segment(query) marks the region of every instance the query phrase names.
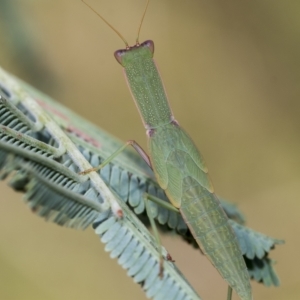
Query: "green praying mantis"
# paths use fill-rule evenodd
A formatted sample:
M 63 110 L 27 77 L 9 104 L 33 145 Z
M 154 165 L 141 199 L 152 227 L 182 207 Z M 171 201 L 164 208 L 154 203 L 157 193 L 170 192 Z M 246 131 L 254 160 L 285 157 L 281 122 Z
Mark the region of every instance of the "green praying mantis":
M 236 291 L 241 300 L 252 300 L 252 294 L 249 275 L 236 237 L 220 204 L 208 175 L 208 170 L 202 157 L 189 135 L 182 129 L 172 113 L 158 69 L 153 59 L 154 43 L 150 40 L 139 44 L 139 34 L 141 26 L 139 26 L 138 37 L 134 46 L 130 47 L 121 34 L 116 30 L 100 15 L 83 0 L 82 1 L 90 8 L 109 26 L 118 34 L 125 43 L 126 48 L 115 52 L 115 57 L 122 66 L 128 86 L 142 119 L 148 139 L 148 147 L 149 155 L 133 140 L 129 141 L 122 147 L 114 153 L 98 167 L 86 170 L 80 173 L 85 174 L 100 169 L 112 160 L 129 145 L 133 146 L 154 172 L 158 183 L 165 192 L 171 203 L 168 207 L 179 212 L 182 216 L 202 251 L 208 258 L 228 284 L 229 288 L 227 299 L 231 299 L 231 288 Z M 145 195 L 145 199 L 166 204 L 153 196 Z M 150 0 L 148 0 L 142 19 L 142 23 Z

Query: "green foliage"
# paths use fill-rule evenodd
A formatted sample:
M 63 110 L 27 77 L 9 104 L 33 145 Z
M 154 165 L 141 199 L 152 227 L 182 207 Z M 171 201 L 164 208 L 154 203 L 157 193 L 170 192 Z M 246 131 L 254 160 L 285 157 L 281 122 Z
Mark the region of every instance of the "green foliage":
M 268 253 L 277 245 L 285 243 L 282 240 L 274 239 L 231 221 L 231 224 L 235 232 L 237 237 L 248 268 L 249 273 L 252 278 L 258 282 L 262 282 L 264 285 L 269 286 L 273 285 L 275 286 L 279 286 L 279 279 L 273 267 L 274 262 L 268 258 Z

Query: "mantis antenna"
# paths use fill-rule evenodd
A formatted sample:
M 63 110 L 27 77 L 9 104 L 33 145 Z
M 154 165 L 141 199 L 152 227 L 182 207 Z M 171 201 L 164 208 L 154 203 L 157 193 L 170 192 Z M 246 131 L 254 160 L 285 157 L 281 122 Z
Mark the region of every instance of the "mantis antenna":
M 150 0 L 147 0 L 147 3 L 143 14 L 142 17 L 139 28 L 138 29 L 137 37 L 136 40 L 136 44 L 139 45 L 139 37 L 141 29 L 145 15 L 148 8 L 148 7 Z
M 117 30 L 101 15 L 92 7 L 85 1 L 84 0 L 80 0 L 88 7 L 104 21 L 118 36 L 122 39 L 126 46 L 126 49 L 128 49 L 130 48 L 128 43 L 125 38 L 121 35 L 121 33 Z M 136 41 L 136 45 L 139 45 L 139 37 L 143 21 L 150 1 L 151 0 L 147 0 L 147 3 L 143 14 L 142 17 L 138 30 Z

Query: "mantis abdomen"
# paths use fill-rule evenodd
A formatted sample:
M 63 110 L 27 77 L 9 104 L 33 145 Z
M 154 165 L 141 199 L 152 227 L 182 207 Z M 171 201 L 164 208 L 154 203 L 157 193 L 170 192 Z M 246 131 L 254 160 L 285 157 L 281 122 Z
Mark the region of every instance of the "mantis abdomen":
M 207 169 L 197 149 L 189 137 L 174 121 L 169 124 L 161 127 L 155 130 L 149 140 L 150 153 L 163 153 L 163 155 L 150 156 L 153 169 L 159 183 L 164 189 L 169 199 L 174 206 L 178 208 L 199 246 L 212 263 L 217 269 L 221 275 L 243 300 L 248 300 L 252 299 L 248 272 L 238 244 L 237 239 L 219 202 L 213 191 L 212 185 L 207 174 Z

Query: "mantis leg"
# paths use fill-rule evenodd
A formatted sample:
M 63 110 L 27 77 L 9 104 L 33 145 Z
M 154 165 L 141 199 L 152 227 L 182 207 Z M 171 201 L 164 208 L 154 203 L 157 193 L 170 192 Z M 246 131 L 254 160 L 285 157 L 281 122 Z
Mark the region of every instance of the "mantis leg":
M 227 300 L 231 300 L 232 298 L 232 289 L 229 285 L 228 287 L 227 298 Z
M 175 207 L 171 204 L 159 198 L 152 195 L 146 193 L 145 196 L 146 194 L 147 199 L 152 201 L 153 202 L 154 202 L 162 207 L 180 214 L 180 211 Z
M 156 197 L 146 193 L 143 196 L 145 200 L 145 204 L 147 213 L 153 232 L 153 234 L 156 240 L 156 242 L 159 246 L 159 252 L 160 262 L 159 275 L 161 279 L 163 276 L 163 264 L 164 258 L 162 254 L 162 247 L 161 242 L 156 224 L 149 205 L 149 200 L 154 202 L 165 207 L 166 208 L 178 212 L 178 210 L 170 204 L 169 204 L 162 200 Z M 174 261 L 170 255 L 169 253 L 166 258 L 168 260 L 174 262 Z
M 162 247 L 160 238 L 156 224 L 152 214 L 151 209 L 149 205 L 149 200 L 147 196 L 149 194 L 145 194 L 144 196 L 147 215 L 149 219 L 153 232 L 153 234 L 156 240 L 157 245 L 159 245 L 159 256 L 160 260 L 159 267 L 159 277 L 162 278 L 163 278 L 163 262 Z
M 138 153 L 142 158 L 148 165 L 151 169 L 151 163 L 148 155 L 147 154 L 138 143 L 133 140 L 129 140 L 121 147 L 105 160 L 99 166 L 85 170 L 79 173 L 80 175 L 84 175 L 94 171 L 98 171 L 99 170 L 109 163 L 118 155 L 128 146 L 131 145 Z

